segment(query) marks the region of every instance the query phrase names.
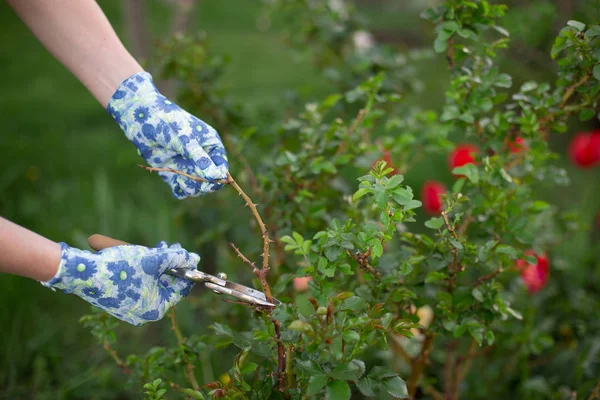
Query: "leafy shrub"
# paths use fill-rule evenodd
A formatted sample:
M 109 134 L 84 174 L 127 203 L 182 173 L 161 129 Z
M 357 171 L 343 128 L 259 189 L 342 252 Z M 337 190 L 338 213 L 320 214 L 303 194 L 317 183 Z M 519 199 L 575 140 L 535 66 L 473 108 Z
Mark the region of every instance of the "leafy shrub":
M 560 67 L 555 85 L 530 80 L 514 91 L 511 76 L 501 71 L 495 59 L 509 44 L 509 33 L 497 23 L 507 8 L 480 0 L 448 0 L 422 14 L 435 25 L 434 51 L 447 62 L 451 74 L 442 110 L 418 110 L 402 102 L 400 90 L 416 90 L 402 81 L 408 65 L 385 62 L 400 56 L 384 46 L 354 48 L 353 35 L 360 29 L 343 1 L 273 1 L 274 12 L 291 10 L 301 28 L 293 39 L 313 50 L 318 66 L 338 82 L 341 92 L 305 106 L 299 114 L 278 124 L 274 133 L 243 129 L 250 116 L 227 100 L 226 90 L 206 91 L 198 88 L 215 87 L 221 64 L 208 54 L 204 43 L 180 36 L 162 47 L 165 73 L 186 83 L 181 93 L 182 102 L 202 115 L 204 110 L 232 132 L 225 132 L 234 176 L 259 208 L 220 225 L 218 231 L 238 242 L 242 250 L 235 251 L 256 273 L 258 285 L 285 303 L 272 310 L 254 310 L 235 304 L 214 304 L 214 297 L 202 303 L 213 320 L 211 334 L 183 336 L 173 309 L 171 323 L 177 339 L 176 347 L 154 347 L 144 356 L 131 355 L 122 360 L 115 350 L 115 321 L 101 313 L 82 318 L 121 369 L 153 400 L 176 392 L 187 398 L 307 398 L 348 399 L 352 396 L 443 399 L 472 398 L 572 398 L 592 392 L 599 369 L 600 294 L 592 278 L 583 282 L 569 279 L 573 268 L 587 268 L 596 279 L 600 270 L 593 257 L 585 267 L 572 262 L 556 250 L 560 244 L 589 227 L 576 216 L 538 198 L 535 190 L 543 185 L 557 190 L 568 183 L 566 172 L 551 163 L 557 156 L 549 150 L 547 136 L 566 132 L 570 116 L 585 120 L 595 117 L 600 86 L 600 28 L 571 20 L 561 31 L 550 53 Z M 455 181 L 449 190 L 437 190 L 442 206 L 427 198 L 427 211 L 435 215 L 425 219 L 418 213 L 422 203 L 404 180 L 416 163 L 436 155 L 447 156 Z M 237 348 L 230 370 L 218 380 L 199 383 L 194 370 L 208 354 L 220 355 L 224 348 Z M 244 203 L 235 195 L 226 204 L 241 209 Z M 196 216 L 195 201 L 185 213 L 192 221 Z M 215 234 L 205 240 L 220 246 Z M 589 398 L 598 398 L 599 386 Z

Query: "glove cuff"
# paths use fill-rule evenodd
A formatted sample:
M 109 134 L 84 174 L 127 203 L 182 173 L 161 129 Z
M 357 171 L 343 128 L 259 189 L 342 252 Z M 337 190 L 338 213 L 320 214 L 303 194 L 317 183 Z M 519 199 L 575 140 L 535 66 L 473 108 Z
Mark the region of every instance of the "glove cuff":
M 96 265 L 93 259 L 94 254 L 88 251 L 84 251 L 68 246 L 65 242 L 60 242 L 61 250 L 61 257 L 58 269 L 54 277 L 50 280 L 46 282 L 40 282 L 43 286 L 53 289 L 51 290 L 60 289 L 68 294 L 76 288 L 78 283 L 88 278 L 95 271 Z
M 147 72 L 139 72 L 129 77 L 122 82 L 111 98 L 107 106 L 107 111 L 118 124 L 125 133 L 128 139 L 132 140 L 134 132 L 128 129 L 127 121 L 134 121 L 143 122 L 149 118 L 149 110 L 145 107 L 135 107 L 141 104 L 155 102 L 157 98 L 162 96 L 154 84 L 151 74 Z

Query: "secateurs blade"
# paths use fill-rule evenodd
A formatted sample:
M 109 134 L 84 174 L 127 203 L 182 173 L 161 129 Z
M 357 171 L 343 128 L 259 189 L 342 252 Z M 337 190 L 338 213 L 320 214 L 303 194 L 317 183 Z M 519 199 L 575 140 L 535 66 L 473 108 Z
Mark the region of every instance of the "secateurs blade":
M 282 303 L 273 298 L 271 302 L 267 301 L 265 294 L 257 290 L 227 280 L 226 274 L 218 274 L 218 276 L 211 275 L 198 270 L 180 269 L 171 269 L 169 273 L 201 284 L 217 293 L 229 295 L 251 304 L 266 307 L 275 307 Z M 127 245 L 129 243 L 118 240 L 99 234 L 94 234 L 88 238 L 88 243 L 94 250 L 99 251 L 106 248 L 121 245 Z

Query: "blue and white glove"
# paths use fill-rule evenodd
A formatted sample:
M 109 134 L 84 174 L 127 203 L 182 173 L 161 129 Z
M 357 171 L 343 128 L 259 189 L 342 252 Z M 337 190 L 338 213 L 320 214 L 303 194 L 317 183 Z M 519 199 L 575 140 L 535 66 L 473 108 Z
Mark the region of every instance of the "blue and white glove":
M 138 149 L 140 154 L 150 166 L 179 170 L 191 175 L 203 178 L 209 182 L 198 182 L 173 173 L 159 172 L 160 176 L 169 184 L 175 197 L 180 199 L 190 196 L 198 196 L 218 190 L 224 185 L 213 182 L 226 179 L 228 168 L 228 159 L 220 137 L 216 130 L 170 101 L 157 90 L 149 73 L 141 72 L 126 79 L 115 92 L 108 104 L 107 111 L 117 122 L 128 138 Z
M 188 252 L 178 244 L 168 245 L 162 241 L 155 249 L 136 245 L 124 245 L 107 248 L 96 253 L 85 251 L 70 247 L 64 243 L 60 243 L 62 250 L 60 265 L 54 278 L 42 284 L 47 287 L 75 294 L 91 304 L 124 321 L 137 325 L 161 319 L 169 308 L 188 295 L 194 285 L 192 281 L 165 273 L 171 269 L 196 269 L 200 258 L 197 254 Z

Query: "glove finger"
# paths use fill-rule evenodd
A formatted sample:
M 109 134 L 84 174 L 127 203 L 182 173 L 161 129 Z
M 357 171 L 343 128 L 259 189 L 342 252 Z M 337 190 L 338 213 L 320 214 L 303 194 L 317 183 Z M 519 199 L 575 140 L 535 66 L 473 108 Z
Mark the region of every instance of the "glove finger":
M 224 165 L 225 173 L 228 169 L 227 162 L 228 161 L 225 149 L 221 138 L 217 131 L 211 126 L 198 119 L 198 122 L 197 126 L 201 126 L 202 130 L 200 134 L 200 143 L 202 147 L 216 166 L 218 167 Z
M 178 301 L 182 298 L 188 295 L 195 284 L 193 281 L 173 275 L 166 274 L 161 276 L 160 281 L 162 288 L 161 293 L 169 294 L 162 299 L 169 302 L 174 300 Z
M 142 258 L 141 263 L 142 270 L 146 273 L 155 276 L 159 276 L 171 269 L 190 268 L 190 260 L 193 259 L 187 251 L 182 249 L 172 249 L 169 248 L 165 249 L 150 249 L 147 255 Z
M 165 241 L 160 241 L 155 247 L 155 248 L 160 249 L 165 249 L 170 247 L 168 243 Z

